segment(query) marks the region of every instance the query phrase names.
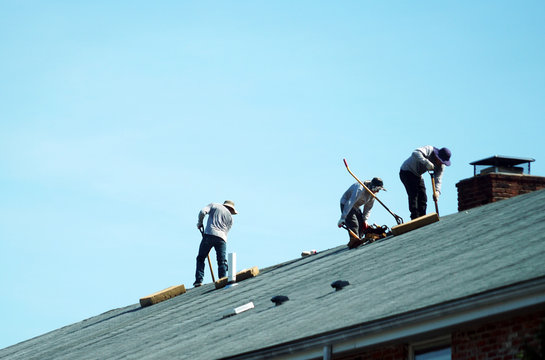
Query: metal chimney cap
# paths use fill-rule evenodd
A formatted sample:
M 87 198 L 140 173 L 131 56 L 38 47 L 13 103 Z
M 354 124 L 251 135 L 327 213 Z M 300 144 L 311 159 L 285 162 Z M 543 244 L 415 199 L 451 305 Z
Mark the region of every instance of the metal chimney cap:
M 495 155 L 481 160 L 475 161 L 470 163 L 470 165 L 480 165 L 501 166 L 513 166 L 525 163 L 533 162 L 536 160 L 532 158 L 523 158 L 504 156 L 499 155 Z

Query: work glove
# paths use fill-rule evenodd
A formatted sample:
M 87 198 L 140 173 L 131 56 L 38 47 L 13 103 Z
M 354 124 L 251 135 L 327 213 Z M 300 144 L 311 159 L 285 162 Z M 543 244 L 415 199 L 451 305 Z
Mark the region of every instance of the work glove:
M 367 230 L 369 226 L 368 225 L 367 221 L 364 221 L 364 223 L 362 225 L 363 230 Z
M 345 222 L 344 219 L 341 218 L 338 222 L 338 224 L 337 224 L 339 228 L 341 228 Z

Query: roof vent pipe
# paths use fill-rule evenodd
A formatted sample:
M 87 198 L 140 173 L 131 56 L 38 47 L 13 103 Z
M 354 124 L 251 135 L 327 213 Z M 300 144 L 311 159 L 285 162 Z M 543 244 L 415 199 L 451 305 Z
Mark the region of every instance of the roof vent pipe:
M 230 287 L 238 285 L 236 282 L 236 253 L 229 253 L 228 256 L 228 283 L 225 288 L 230 288 Z
M 285 302 L 289 300 L 290 299 L 286 296 L 282 295 L 278 295 L 271 298 L 271 300 L 274 304 L 275 303 L 276 306 L 280 305 Z
M 232 283 L 236 282 L 236 253 L 229 253 L 228 256 L 228 283 Z
M 349 285 L 349 282 L 344 280 L 338 280 L 331 283 L 331 285 L 334 289 L 335 288 L 336 291 L 338 291 Z

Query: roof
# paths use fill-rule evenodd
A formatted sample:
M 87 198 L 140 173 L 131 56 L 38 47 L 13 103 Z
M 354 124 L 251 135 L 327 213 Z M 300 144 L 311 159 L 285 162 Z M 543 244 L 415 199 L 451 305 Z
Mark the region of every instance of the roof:
M 386 340 L 386 334 L 417 318 L 428 322 L 446 318 L 450 309 L 466 309 L 468 314 L 488 308 L 503 312 L 509 307 L 522 307 L 545 301 L 545 189 L 443 217 L 440 221 L 419 229 L 351 250 L 342 245 L 305 258 L 299 258 L 262 270 L 258 276 L 247 280 L 232 288 L 216 290 L 213 284 L 191 289 L 187 293 L 155 305 L 143 308 L 136 304 L 110 311 L 1 350 L 0 358 L 19 359 L 75 359 L 98 358 L 119 359 L 184 358 L 207 359 L 257 354 L 263 349 L 288 352 L 303 349 L 303 344 L 318 344 L 318 340 L 340 334 L 347 340 L 351 336 L 364 336 L 367 342 Z M 253 301 L 254 309 L 223 319 L 225 311 Z M 350 285 L 336 292 L 329 284 L 340 279 L 349 281 Z M 276 307 L 270 299 L 276 295 L 287 295 L 290 300 Z M 481 301 L 483 305 L 475 306 L 476 301 Z

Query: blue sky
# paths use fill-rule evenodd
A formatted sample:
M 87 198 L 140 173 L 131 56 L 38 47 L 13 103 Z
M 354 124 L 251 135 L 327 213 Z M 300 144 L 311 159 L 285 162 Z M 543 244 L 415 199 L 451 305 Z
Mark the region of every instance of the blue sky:
M 228 252 L 236 252 L 239 270 L 253 266 L 262 268 L 299 257 L 302 250 L 323 250 L 347 243 L 346 231 L 337 228 L 340 195 L 354 182 L 342 163 L 344 157 L 361 180 L 381 176 L 388 191 L 378 196 L 392 211 L 409 220 L 406 195 L 398 176 L 399 167 L 415 148 L 426 144 L 452 149 L 452 165 L 445 172 L 439 207 L 442 216 L 457 212 L 457 182 L 474 174 L 469 162 L 498 154 L 535 158 L 531 173 L 545 177 L 545 150 L 543 144 L 545 105 L 545 3 L 541 1 L 344 1 L 245 1 L 231 2 L 185 1 L 130 2 L 14 1 L 0 1 L 0 288 L 0 349 L 112 309 L 137 303 L 139 298 L 176 284 L 192 285 L 200 236 L 196 226 L 198 211 L 208 203 L 233 199 L 239 212 L 229 235 Z M 396 220 L 376 203 L 369 222 L 394 226 Z

